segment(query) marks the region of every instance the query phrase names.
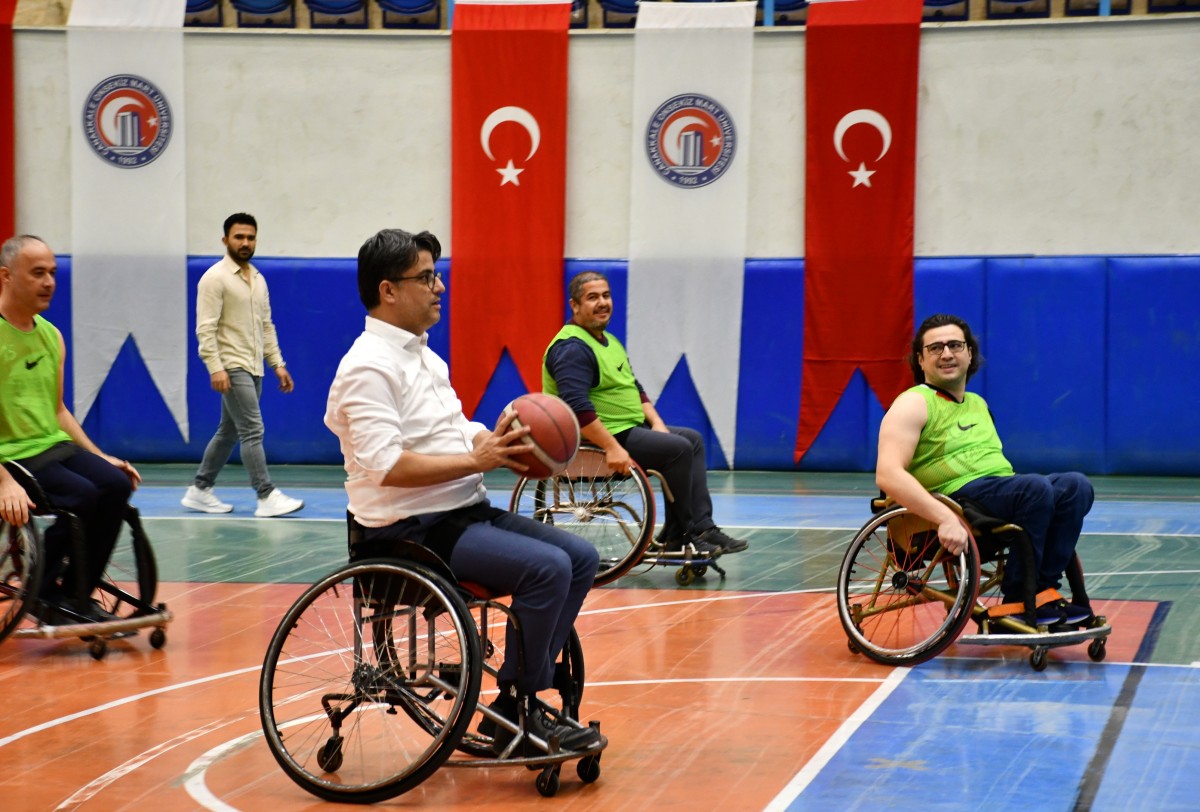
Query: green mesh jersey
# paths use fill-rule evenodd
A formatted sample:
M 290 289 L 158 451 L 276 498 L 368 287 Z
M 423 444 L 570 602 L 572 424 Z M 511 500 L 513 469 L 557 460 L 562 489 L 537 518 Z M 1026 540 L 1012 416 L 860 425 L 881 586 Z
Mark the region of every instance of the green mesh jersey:
M 625 348 L 615 336 L 606 333 L 607 346 L 599 342 L 585 329 L 571 322 L 563 327 L 550 343 L 543 357 L 542 374 L 543 392 L 558 396 L 557 385 L 546 366 L 546 357 L 550 348 L 560 341 L 570 338 L 578 338 L 584 341 L 594 352 L 599 368 L 599 384 L 588 393 L 600 421 L 610 433 L 615 434 L 643 424 L 646 419 L 639 390 Z
M 911 388 L 923 396 L 927 405 L 928 419 L 922 431 L 908 471 L 928 490 L 936 493 L 951 494 L 969 482 L 987 476 L 1011 476 L 1015 472 L 1002 452 L 1002 445 L 985 401 L 974 393 L 967 392 L 961 404 L 940 395 L 937 390 L 923 384 Z
M 71 438 L 60 426 L 57 417 L 57 408 L 60 401 L 59 385 L 60 349 L 58 331 L 52 324 L 39 316 L 34 316 L 34 330 L 25 333 L 0 318 L 0 387 L 4 391 L 0 403 L 0 461 L 21 460 L 35 455 Z

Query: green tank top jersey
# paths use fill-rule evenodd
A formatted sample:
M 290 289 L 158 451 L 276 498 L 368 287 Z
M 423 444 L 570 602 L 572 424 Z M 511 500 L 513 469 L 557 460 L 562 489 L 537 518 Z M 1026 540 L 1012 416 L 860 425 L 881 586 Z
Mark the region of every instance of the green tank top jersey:
M 0 461 L 21 460 L 35 455 L 71 438 L 58 423 L 60 348 L 57 328 L 39 316 L 35 316 L 33 330 L 27 333 L 17 329 L 6 321 L 0 319 L 0 380 L 4 395 L 0 400 Z
M 542 377 L 543 389 L 545 393 L 558 396 L 557 385 L 546 367 L 546 357 L 550 348 L 560 341 L 570 338 L 581 338 L 594 352 L 599 368 L 599 382 L 597 386 L 589 390 L 589 396 L 596 410 L 597 417 L 610 433 L 615 434 L 643 424 L 645 420 L 641 397 L 625 348 L 613 335 L 607 333 L 608 345 L 601 344 L 585 329 L 572 323 L 564 326 L 551 342 L 543 356 Z
M 1011 476 L 1015 471 L 1002 452 L 1002 445 L 985 401 L 976 394 L 967 392 L 962 403 L 957 403 L 938 394 L 937 390 L 919 384 L 908 391 L 918 391 L 926 400 L 928 416 L 908 470 L 928 491 L 950 495 L 973 480 L 989 476 Z

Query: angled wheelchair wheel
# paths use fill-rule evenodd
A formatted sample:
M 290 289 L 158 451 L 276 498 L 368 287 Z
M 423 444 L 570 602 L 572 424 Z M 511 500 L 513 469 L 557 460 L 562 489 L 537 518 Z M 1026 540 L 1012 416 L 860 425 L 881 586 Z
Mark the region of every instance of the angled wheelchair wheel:
M 157 591 L 157 565 L 151 544 L 143 529 L 137 509 L 127 505 L 125 519 L 125 526 L 118 539 L 96 594 L 97 599 L 108 612 L 121 618 L 131 618 L 151 613 L 157 610 L 154 604 Z
M 307 588 L 286 614 L 271 641 L 262 670 L 259 695 L 260 715 L 265 737 L 275 759 L 293 781 L 316 796 L 335 802 L 373 803 L 400 795 L 422 782 L 450 756 L 471 719 L 478 697 L 481 669 L 479 642 L 472 618 L 455 588 L 424 566 L 399 561 L 368 560 L 343 567 Z
M 902 507 L 892 507 L 873 517 L 854 537 L 843 559 L 837 582 L 838 614 L 852 649 L 887 665 L 914 665 L 938 655 L 956 639 L 971 616 L 979 583 L 979 558 L 973 537 L 963 553 L 951 556 L 940 544 L 935 526 Z
M 514 488 L 510 508 L 512 512 L 554 525 L 586 540 L 595 547 L 601 558 L 595 584 L 601 585 L 615 581 L 639 562 L 651 540 L 655 522 L 655 500 L 646 475 L 636 464 L 629 475 L 614 474 L 606 465 L 604 452 L 591 446 L 583 446 L 565 472 L 546 480 L 521 479 Z
M 41 583 L 44 561 L 42 536 L 37 524 L 38 520 L 36 516 L 24 525 L 13 525 L 0 520 L 0 642 L 13 632 L 21 623 L 26 613 L 32 609 L 37 599 Z

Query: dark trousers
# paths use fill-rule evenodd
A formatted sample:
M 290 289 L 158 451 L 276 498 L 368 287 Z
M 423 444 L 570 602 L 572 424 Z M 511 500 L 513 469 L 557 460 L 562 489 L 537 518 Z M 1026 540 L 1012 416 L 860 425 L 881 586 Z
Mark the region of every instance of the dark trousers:
M 47 576 L 52 579 L 61 571 L 63 558 L 70 559 L 61 579 L 62 589 L 68 597 L 87 598 L 101 580 L 121 530 L 125 509 L 132 492 L 132 486 L 128 476 L 102 458 L 78 447 L 74 453 L 66 458 L 47 463 L 32 472 L 40 486 L 57 509 L 71 512 L 79 518 L 84 534 L 84 562 L 73 559 L 69 530 L 65 522 L 59 521 L 46 530 Z
M 712 503 L 708 488 L 705 449 L 703 439 L 699 432 L 689 428 L 669 426 L 669 433 L 658 432 L 642 427 L 635 427 L 616 436 L 618 440 L 636 462 L 645 469 L 652 469 L 661 473 L 674 501 L 668 504 L 663 536 L 669 539 L 685 532 L 697 535 L 713 527 Z
M 1046 475 L 1025 474 L 1008 477 L 986 477 L 969 483 L 955 492 L 954 496 L 967 498 L 977 502 L 989 515 L 1020 525 L 1029 534 L 1038 568 L 1037 591 L 1060 587 L 1062 575 L 1073 557 L 1084 519 L 1094 502 L 1094 493 L 1091 483 L 1083 474 L 1072 472 Z M 1002 589 L 1007 599 L 1019 599 L 1021 595 L 1021 563 L 1017 555 L 1009 554 Z

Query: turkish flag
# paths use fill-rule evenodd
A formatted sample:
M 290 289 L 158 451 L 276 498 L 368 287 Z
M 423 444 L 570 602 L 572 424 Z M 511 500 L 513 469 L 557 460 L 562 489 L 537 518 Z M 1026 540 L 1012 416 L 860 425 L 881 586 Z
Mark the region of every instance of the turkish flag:
M 806 38 L 806 100 L 805 303 L 801 400 L 795 458 L 799 463 L 825 424 L 855 370 L 860 368 L 875 394 L 886 408 L 913 380 L 903 359 L 913 331 L 913 226 L 919 39 L 923 0 L 850 0 L 810 5 Z
M 564 253 L 569 2 L 528 5 L 456 3 L 452 36 L 452 225 L 450 320 L 450 358 L 455 388 L 468 415 L 474 412 L 506 347 L 529 390 L 540 391 L 542 355 L 549 340 L 561 326 L 564 309 L 562 274 Z

